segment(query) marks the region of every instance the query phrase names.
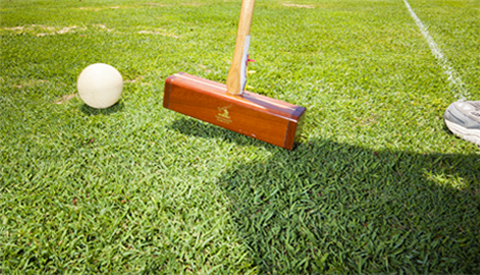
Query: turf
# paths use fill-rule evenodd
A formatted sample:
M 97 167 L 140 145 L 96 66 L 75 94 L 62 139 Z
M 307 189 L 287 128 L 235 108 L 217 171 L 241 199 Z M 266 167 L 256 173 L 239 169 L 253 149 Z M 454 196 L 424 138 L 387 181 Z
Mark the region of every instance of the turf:
M 458 96 L 459 87 L 451 83 L 402 1 L 375 0 L 309 1 L 258 0 L 252 29 L 252 63 L 249 85 L 251 91 L 307 107 L 308 113 L 301 144 L 291 152 L 161 108 L 165 77 L 180 71 L 225 83 L 234 47 L 240 0 L 66 1 L 0 0 L 1 63 L 0 68 L 0 229 L 1 273 L 9 274 L 67 273 L 194 274 L 436 273 L 480 274 L 480 150 L 474 145 L 454 137 L 443 125 L 443 112 Z M 461 79 L 465 93 L 471 100 L 480 99 L 479 0 L 439 1 L 410 0 L 410 4 Z M 96 110 L 85 105 L 76 94 L 76 79 L 83 68 L 99 61 L 116 67 L 126 80 L 121 102 L 108 109 Z

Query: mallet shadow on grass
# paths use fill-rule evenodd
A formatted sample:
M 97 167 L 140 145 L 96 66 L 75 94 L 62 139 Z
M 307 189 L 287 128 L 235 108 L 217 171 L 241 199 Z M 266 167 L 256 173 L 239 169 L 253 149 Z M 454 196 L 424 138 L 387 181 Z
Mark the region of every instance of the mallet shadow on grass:
M 251 256 L 261 274 L 374 273 L 451 273 L 480 274 L 480 156 L 474 153 L 466 155 L 433 153 L 423 154 L 390 150 L 374 150 L 327 140 L 312 140 L 299 145 L 293 152 L 270 147 L 274 155 L 267 161 L 238 164 L 228 169 L 218 180 L 217 184 L 224 190 L 231 202 L 230 211 L 237 230 L 238 238 L 251 250 Z M 240 145 L 255 142 L 227 130 L 191 119 L 181 118 L 170 127 L 187 135 L 192 135 L 202 138 L 223 137 Z M 257 146 L 270 146 L 259 141 Z
M 270 146 L 273 148 L 274 146 L 240 134 L 225 129 L 214 125 L 191 118 L 187 117 L 182 117 L 177 119 L 168 127 L 172 130 L 176 131 L 188 136 L 192 136 L 209 139 L 212 138 L 221 138 L 229 142 L 232 142 L 238 145 L 243 146 L 249 145 L 262 146 Z

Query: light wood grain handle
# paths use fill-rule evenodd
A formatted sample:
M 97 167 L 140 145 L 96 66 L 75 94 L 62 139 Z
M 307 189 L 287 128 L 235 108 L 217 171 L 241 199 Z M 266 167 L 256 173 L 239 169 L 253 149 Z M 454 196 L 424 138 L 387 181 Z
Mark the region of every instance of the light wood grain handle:
M 244 89 L 246 79 L 242 79 L 242 73 L 245 74 L 246 66 L 246 51 L 248 51 L 250 29 L 253 15 L 255 0 L 243 0 L 239 23 L 236 43 L 234 55 L 232 63 L 227 79 L 227 92 L 233 95 L 238 95 L 242 94 Z

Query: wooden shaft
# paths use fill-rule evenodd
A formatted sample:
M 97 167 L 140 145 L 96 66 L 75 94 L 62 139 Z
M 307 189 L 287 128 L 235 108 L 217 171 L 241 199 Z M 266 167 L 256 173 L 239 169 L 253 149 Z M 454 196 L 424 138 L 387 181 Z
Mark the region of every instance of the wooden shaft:
M 253 13 L 255 0 L 243 0 L 239 23 L 235 50 L 233 59 L 232 63 L 227 79 L 227 90 L 229 94 L 235 95 L 239 95 L 243 93 L 242 72 L 242 64 L 244 60 L 245 53 L 244 52 L 246 49 L 245 44 L 249 42 L 247 36 L 249 36 Z

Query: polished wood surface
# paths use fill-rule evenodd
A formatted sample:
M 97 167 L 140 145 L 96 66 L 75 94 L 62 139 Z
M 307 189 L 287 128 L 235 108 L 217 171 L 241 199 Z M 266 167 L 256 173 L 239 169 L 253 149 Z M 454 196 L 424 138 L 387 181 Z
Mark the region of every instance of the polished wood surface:
M 282 147 L 291 150 L 293 149 L 295 138 L 298 133 L 299 123 L 303 118 L 306 108 L 246 91 L 241 95 L 232 95 L 228 93 L 226 85 L 183 73 L 178 73 L 167 78 L 165 85 L 163 106 L 174 111 L 211 123 L 236 132 Z
M 242 4 L 235 48 L 234 55 L 227 79 L 227 90 L 230 94 L 235 95 L 239 95 L 243 93 L 242 85 L 241 81 L 242 67 L 243 58 L 245 49 L 246 39 L 250 32 L 251 24 L 252 20 L 255 1 L 253 0 L 243 0 Z

